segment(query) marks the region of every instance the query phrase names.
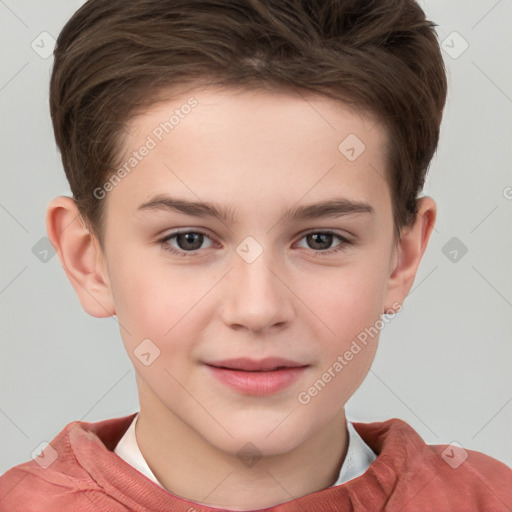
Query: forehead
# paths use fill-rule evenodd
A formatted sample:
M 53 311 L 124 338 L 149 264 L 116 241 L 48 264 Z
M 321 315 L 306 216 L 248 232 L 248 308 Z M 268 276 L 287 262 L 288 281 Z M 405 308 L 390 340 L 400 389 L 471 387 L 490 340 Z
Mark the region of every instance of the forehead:
M 155 195 L 166 193 L 193 200 L 203 197 L 210 201 L 230 202 L 236 212 L 264 205 L 269 209 L 285 203 L 290 206 L 303 200 L 328 199 L 330 195 L 345 195 L 350 199 L 374 203 L 389 195 L 385 166 L 387 141 L 384 129 L 372 116 L 354 111 L 338 101 L 324 96 L 290 91 L 246 90 L 210 87 L 180 92 L 156 104 L 130 121 L 123 143 L 124 150 L 119 167 L 125 167 L 124 177 L 109 195 L 109 201 L 135 208 Z

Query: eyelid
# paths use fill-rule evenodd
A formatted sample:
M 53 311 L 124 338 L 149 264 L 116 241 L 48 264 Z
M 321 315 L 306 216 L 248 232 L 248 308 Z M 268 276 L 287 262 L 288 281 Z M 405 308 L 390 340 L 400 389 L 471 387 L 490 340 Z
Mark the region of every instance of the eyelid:
M 331 255 L 341 251 L 347 246 L 356 244 L 354 240 L 331 229 L 314 229 L 303 232 L 299 235 L 296 243 L 300 242 L 302 239 L 310 234 L 328 234 L 339 239 L 340 243 L 328 249 L 316 251 L 312 249 L 307 249 L 316 256 Z
M 331 234 L 336 236 L 348 243 L 353 243 L 351 237 L 329 228 L 321 229 L 323 228 L 318 228 L 314 229 L 309 229 L 302 232 L 297 235 L 297 241 L 310 234 L 324 233 L 325 234 Z M 213 240 L 211 235 L 207 231 L 202 228 L 178 228 L 159 239 L 159 243 L 160 242 L 166 241 L 180 234 L 189 233 L 198 233 L 203 235 L 207 237 L 211 240 Z
M 200 255 L 200 253 L 204 252 L 204 249 L 200 249 L 192 251 L 186 251 L 175 248 L 166 243 L 170 240 L 181 234 L 191 233 L 200 234 L 212 241 L 212 245 L 216 243 L 214 239 L 209 235 L 207 231 L 200 228 L 179 228 L 169 233 L 163 237 L 158 239 L 157 242 L 162 248 L 165 251 L 174 255 L 183 256 L 193 256 Z
M 297 238 L 300 239 L 310 234 L 318 234 L 316 233 L 330 234 L 334 235 L 340 238 L 348 243 L 352 243 L 354 241 L 352 236 L 345 231 L 341 232 L 335 229 L 327 228 L 316 228 L 312 229 L 309 229 L 302 232 L 297 235 Z
M 207 231 L 201 228 L 178 228 L 159 239 L 157 243 L 161 246 L 163 250 L 169 253 L 180 256 L 199 257 L 204 252 L 204 248 L 190 251 L 181 250 L 170 246 L 167 242 L 180 234 L 191 233 L 201 234 L 212 241 L 212 245 L 216 243 L 214 239 L 209 235 Z M 297 235 L 297 239 L 294 245 L 310 234 L 329 234 L 339 239 L 340 243 L 331 248 L 323 250 L 316 251 L 312 249 L 308 249 L 312 254 L 320 256 L 327 256 L 342 251 L 346 246 L 356 244 L 352 238 L 339 233 L 335 230 L 326 228 L 326 229 L 317 228 L 303 231 Z

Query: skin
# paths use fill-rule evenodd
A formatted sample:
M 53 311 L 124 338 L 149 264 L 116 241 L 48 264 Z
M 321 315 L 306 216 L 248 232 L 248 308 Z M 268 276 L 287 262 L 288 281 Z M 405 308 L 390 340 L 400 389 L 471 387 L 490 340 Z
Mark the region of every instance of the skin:
M 334 485 L 347 450 L 344 405 L 366 377 L 376 352 L 378 334 L 306 405 L 297 400 L 299 393 L 308 390 L 366 328 L 374 325 L 382 313 L 402 303 L 410 290 L 435 222 L 436 204 L 430 197 L 421 197 L 415 222 L 401 230 L 401 242 L 394 238 L 391 197 L 385 177 L 384 157 L 388 143 L 385 131 L 371 116 L 362 116 L 331 99 L 317 95 L 301 96 L 292 92 L 218 89 L 193 90 L 161 102 L 132 120 L 123 143 L 125 157 L 141 146 L 154 129 L 192 95 L 199 103 L 104 199 L 106 218 L 103 248 L 79 217 L 73 199 L 59 196 L 50 202 L 46 219 L 49 236 L 86 312 L 97 317 L 117 315 L 123 342 L 135 368 L 141 409 L 135 432 L 142 453 L 158 480 L 173 494 L 209 506 L 240 510 L 270 507 Z M 309 365 L 296 382 L 280 392 L 266 396 L 252 396 L 233 390 L 210 376 L 203 362 L 246 356 L 256 359 L 275 355 Z M 375 212 L 289 222 L 283 218 L 284 210 L 337 197 L 369 203 Z M 234 219 L 225 221 L 164 210 L 137 211 L 137 207 L 159 193 L 187 200 L 212 202 L 230 209 Z M 177 256 L 163 250 L 166 245 L 187 251 L 185 240 L 160 241 L 179 227 L 208 234 L 193 256 Z M 337 148 L 349 134 L 355 134 L 367 147 L 355 161 L 349 161 Z M 160 355 L 146 367 L 133 352 L 145 338 L 160 349 Z M 235 249 L 250 235 L 264 251 L 250 264 Z M 322 254 L 322 244 L 305 234 L 329 229 L 353 242 L 345 245 L 337 237 L 328 238 L 326 251 L 342 247 L 341 251 Z M 261 458 L 249 468 L 236 453 L 250 441 Z

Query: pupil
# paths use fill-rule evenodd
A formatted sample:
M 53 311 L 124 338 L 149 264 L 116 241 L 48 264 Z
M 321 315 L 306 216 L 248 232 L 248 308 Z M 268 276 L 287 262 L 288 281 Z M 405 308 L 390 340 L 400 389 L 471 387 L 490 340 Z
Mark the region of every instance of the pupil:
M 320 243 L 321 247 L 317 247 L 315 248 L 324 249 L 328 249 L 330 246 L 332 242 L 332 235 L 328 233 L 318 233 L 314 234 L 308 235 L 309 240 L 307 241 L 313 240 L 314 243 Z
M 182 250 L 188 249 L 191 250 L 198 249 L 201 247 L 203 240 L 203 235 L 200 233 L 187 233 L 183 234 L 179 234 L 177 238 L 178 244 Z M 318 244 L 321 246 L 315 248 L 319 249 L 327 249 L 331 246 L 332 242 L 332 235 L 328 233 L 316 233 L 308 235 L 308 243 L 313 242 L 313 244 Z M 185 244 L 181 243 L 184 240 Z
M 198 249 L 201 247 L 203 239 L 203 235 L 199 233 L 187 233 L 183 234 L 178 234 L 177 240 L 179 247 L 184 250 L 188 249 L 189 250 Z M 185 243 L 181 243 L 183 240 Z

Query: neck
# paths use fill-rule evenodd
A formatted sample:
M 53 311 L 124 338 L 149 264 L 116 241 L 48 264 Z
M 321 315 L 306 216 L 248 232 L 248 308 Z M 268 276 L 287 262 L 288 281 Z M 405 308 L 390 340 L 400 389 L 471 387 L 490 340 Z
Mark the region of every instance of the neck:
M 136 436 L 139 447 L 149 467 L 163 487 L 176 496 L 205 506 L 242 511 L 271 507 L 329 487 L 335 483 L 346 453 L 348 441 L 343 408 L 326 426 L 314 433 L 301 444 L 286 453 L 262 457 L 255 462 L 248 458 L 243 465 L 239 456 L 219 449 L 166 408 L 156 397 L 148 399 L 147 392 L 141 401 L 140 413 L 136 425 Z

